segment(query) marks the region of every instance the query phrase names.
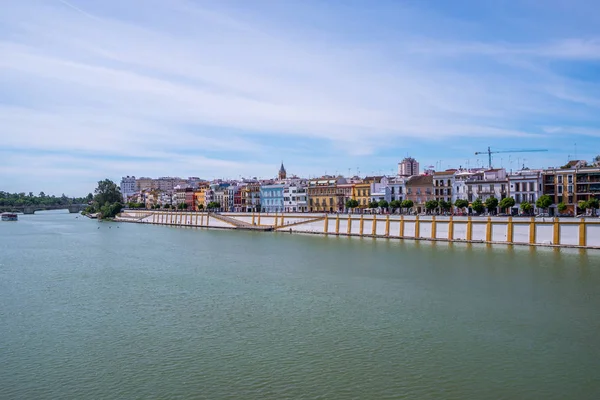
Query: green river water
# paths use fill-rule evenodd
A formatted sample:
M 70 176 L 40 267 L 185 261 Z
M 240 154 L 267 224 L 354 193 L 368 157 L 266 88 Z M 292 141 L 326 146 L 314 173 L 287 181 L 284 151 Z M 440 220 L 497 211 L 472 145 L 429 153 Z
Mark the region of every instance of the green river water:
M 600 399 L 600 252 L 519 247 L 472 245 L 179 228 L 132 224 L 102 223 L 62 211 L 21 215 L 18 222 L 0 222 L 0 399 L 498 399 Z

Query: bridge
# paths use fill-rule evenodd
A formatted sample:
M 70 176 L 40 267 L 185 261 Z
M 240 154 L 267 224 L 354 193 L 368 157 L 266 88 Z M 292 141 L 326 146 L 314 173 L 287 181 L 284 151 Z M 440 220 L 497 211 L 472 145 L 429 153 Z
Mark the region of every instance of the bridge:
M 5 212 L 21 212 L 24 214 L 34 214 L 36 211 L 51 210 L 68 209 L 70 213 L 78 213 L 84 210 L 88 206 L 85 204 L 71 204 L 69 205 L 38 205 L 16 206 L 0 206 L 0 213 Z

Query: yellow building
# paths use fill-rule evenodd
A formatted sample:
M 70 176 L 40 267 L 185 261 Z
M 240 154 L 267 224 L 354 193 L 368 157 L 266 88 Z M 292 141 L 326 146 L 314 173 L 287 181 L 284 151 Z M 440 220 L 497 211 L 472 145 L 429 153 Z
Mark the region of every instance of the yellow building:
M 353 188 L 352 198 L 358 202 L 358 208 L 368 208 L 370 200 L 371 188 L 371 184 L 367 182 L 363 182 L 361 183 L 356 183 Z
M 202 209 L 206 209 L 207 204 L 206 203 L 206 191 L 210 189 L 209 188 L 208 184 L 201 184 L 198 188 L 194 193 L 194 210 L 197 211 Z
M 325 177 L 309 181 L 307 189 L 308 201 L 308 207 L 310 212 L 343 212 L 345 208 L 344 194 L 342 190 L 337 188 L 338 184 L 345 184 L 346 180 L 342 177 Z

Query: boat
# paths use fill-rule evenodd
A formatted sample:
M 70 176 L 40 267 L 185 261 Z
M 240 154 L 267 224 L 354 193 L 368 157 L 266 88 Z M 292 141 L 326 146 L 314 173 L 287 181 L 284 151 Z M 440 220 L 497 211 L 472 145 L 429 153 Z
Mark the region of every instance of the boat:
M 18 219 L 18 218 L 17 214 L 9 213 L 4 213 L 2 214 L 1 215 L 1 220 L 4 221 L 17 221 Z

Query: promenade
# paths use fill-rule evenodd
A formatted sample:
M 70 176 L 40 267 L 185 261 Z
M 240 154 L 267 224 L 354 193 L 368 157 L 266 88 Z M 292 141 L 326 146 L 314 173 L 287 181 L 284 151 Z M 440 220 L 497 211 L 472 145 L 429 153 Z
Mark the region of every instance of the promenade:
M 281 213 L 277 214 L 253 213 L 215 213 L 180 211 L 134 210 L 125 210 L 117 217 L 117 221 L 150 224 L 189 227 L 254 230 L 331 235 L 460 242 L 589 248 L 600 249 L 600 218 L 578 218 L 485 217 L 377 215 Z

